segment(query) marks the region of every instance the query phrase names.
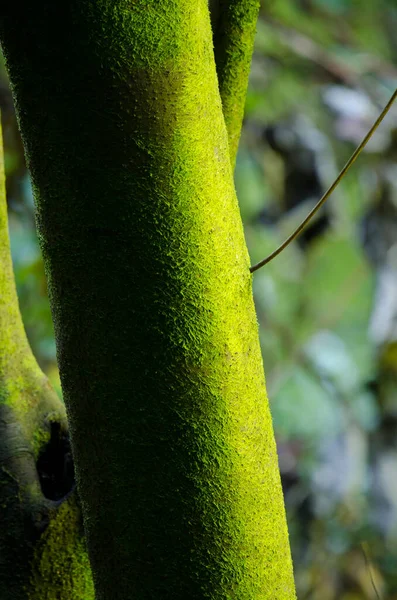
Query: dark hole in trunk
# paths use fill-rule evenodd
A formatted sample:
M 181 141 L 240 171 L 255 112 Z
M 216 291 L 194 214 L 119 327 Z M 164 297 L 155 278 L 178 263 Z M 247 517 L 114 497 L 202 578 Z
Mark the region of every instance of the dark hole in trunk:
M 43 494 L 48 499 L 56 501 L 60 500 L 70 493 L 74 487 L 75 483 L 73 461 L 70 444 L 69 437 L 62 432 L 59 423 L 51 423 L 51 435 L 48 444 L 44 447 L 37 460 L 37 469 Z

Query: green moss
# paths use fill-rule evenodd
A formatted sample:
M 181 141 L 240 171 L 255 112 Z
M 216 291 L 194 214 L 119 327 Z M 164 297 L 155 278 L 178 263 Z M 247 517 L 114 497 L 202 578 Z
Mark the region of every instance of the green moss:
M 4 163 L 2 136 L 0 126 L 0 402 L 12 407 L 19 415 L 22 421 L 28 419 L 31 412 L 37 406 L 48 387 L 47 380 L 40 370 L 28 344 L 19 308 L 11 258 L 10 245 L 8 231 Z
M 69 498 L 59 509 L 51 520 L 45 532 L 42 536 L 35 550 L 35 555 L 32 566 L 32 572 L 31 587 L 27 595 L 28 600 L 94 600 L 95 596 L 89 561 L 82 529 L 80 510 L 74 498 Z
M 30 561 L 37 534 L 34 525 L 40 526 L 48 511 L 48 502 L 43 496 L 38 478 L 35 460 L 50 438 L 50 421 L 56 421 L 65 432 L 66 418 L 64 408 L 35 361 L 26 337 L 19 309 L 12 267 L 7 222 L 2 142 L 0 129 L 0 430 L 0 502 L 6 519 L 5 526 L 0 528 L 0 551 L 1 559 L 0 580 L 1 598 L 7 600 L 25 600 L 31 589 L 29 585 Z M 36 550 L 36 559 L 33 597 L 38 599 L 55 598 L 64 600 L 93 598 L 91 582 L 85 583 L 88 563 L 78 524 L 78 513 L 75 507 L 66 505 L 61 508 L 59 517 L 54 518 Z M 54 572 L 45 562 L 52 560 L 48 551 L 55 543 L 55 537 L 68 543 L 68 550 L 54 554 Z M 82 589 L 81 595 L 77 597 L 71 589 L 72 583 L 76 590 Z M 40 584 L 37 579 L 37 572 L 43 575 Z M 62 565 L 62 581 L 58 572 Z
M 48 275 L 64 395 L 71 424 L 74 457 L 98 599 L 133 598 L 212 600 L 292 600 L 295 596 L 287 530 L 272 426 L 265 388 L 247 254 L 233 181 L 227 132 L 218 87 L 207 1 L 83 0 L 68 5 L 48 1 L 32 2 L 22 1 L 24 21 L 11 5 L 6 24 L 0 19 L 0 32 L 19 112 L 20 123 L 36 195 L 39 233 Z
M 244 109 L 255 36 L 256 26 L 260 4 L 258 0 L 219 0 L 220 4 L 219 15 L 214 24 L 214 43 L 215 57 L 224 117 L 228 133 L 231 162 L 234 168 L 244 113 Z
M 0 382 L 4 379 L 15 355 L 18 355 L 16 362 L 21 358 L 26 360 L 26 342 L 24 339 L 24 334 L 23 327 L 19 312 L 11 260 L 7 221 L 7 210 L 5 192 L 5 184 L 4 163 L 2 139 L 0 130 L 0 267 L 0 358 Z
M 35 430 L 33 434 L 33 439 L 32 443 L 33 451 L 35 459 L 37 459 L 42 448 L 46 446 L 50 440 L 51 433 L 48 427 L 42 427 Z

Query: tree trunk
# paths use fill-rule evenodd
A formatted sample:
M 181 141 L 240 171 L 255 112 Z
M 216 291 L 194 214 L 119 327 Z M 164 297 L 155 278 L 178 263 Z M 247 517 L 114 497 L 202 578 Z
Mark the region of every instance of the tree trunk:
M 82 0 L 65 3 L 16 1 L 0 19 L 0 31 L 36 197 L 38 230 L 47 270 L 63 390 L 69 418 L 78 484 L 97 600 L 162 599 L 291 599 L 295 597 L 287 531 L 272 426 L 266 395 L 251 288 L 248 257 L 234 189 L 227 134 L 216 73 L 207 1 Z
M 73 490 L 73 475 L 64 407 L 37 365 L 27 341 L 19 311 L 11 260 L 7 225 L 2 144 L 0 128 L 0 524 L 0 600 L 90 600 L 93 596 L 93 586 L 80 519 L 80 513 Z

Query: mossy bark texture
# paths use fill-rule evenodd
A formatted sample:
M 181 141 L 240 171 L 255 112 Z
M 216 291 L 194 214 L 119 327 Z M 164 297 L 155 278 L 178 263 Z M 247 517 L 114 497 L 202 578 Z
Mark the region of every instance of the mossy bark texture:
M 58 437 L 67 436 L 67 423 L 64 407 L 37 365 L 27 341 L 19 310 L 12 268 L 7 223 L 2 142 L 0 128 L 0 596 L 1 600 L 90 600 L 93 596 L 93 585 L 80 522 L 80 512 L 73 494 L 66 500 L 60 499 L 56 500 L 46 497 L 41 486 L 37 466 L 41 456 L 50 442 L 55 425 Z M 73 519 L 68 519 L 66 525 L 62 515 L 67 510 L 69 516 L 73 514 L 76 525 L 73 529 Z M 76 559 L 84 566 L 71 570 L 72 558 Z M 52 567 L 44 566 L 50 553 Z M 59 532 L 56 538 L 48 534 L 55 529 Z
M 224 117 L 228 134 L 231 163 L 233 168 L 235 164 L 242 124 L 252 55 L 257 21 L 259 10 L 259 0 L 210 0 L 211 15 L 215 60 Z
M 26 0 L 10 5 L 0 20 L 0 31 L 36 197 L 38 229 L 47 270 L 63 389 L 68 411 L 78 483 L 97 600 L 200 599 L 289 600 L 295 598 L 287 530 L 274 439 L 265 388 L 247 254 L 233 183 L 227 134 L 217 78 L 207 0 L 78 0 L 64 3 Z

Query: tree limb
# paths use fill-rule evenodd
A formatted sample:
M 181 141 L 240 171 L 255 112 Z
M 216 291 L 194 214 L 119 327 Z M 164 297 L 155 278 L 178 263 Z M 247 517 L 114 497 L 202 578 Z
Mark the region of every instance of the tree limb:
M 259 0 L 210 0 L 210 9 L 213 32 L 214 52 L 224 117 L 228 133 L 231 163 L 234 168 L 244 113 L 244 109 L 257 20 L 259 11 Z
M 48 597 L 49 590 L 56 590 L 62 600 L 93 597 L 85 592 L 93 588 L 82 533 L 82 521 L 80 511 L 74 499 L 73 516 L 81 524 L 71 531 L 59 519 L 59 512 L 65 512 L 64 504 L 70 502 L 68 493 L 73 485 L 73 474 L 68 481 L 69 487 L 65 488 L 63 477 L 64 459 L 70 458 L 65 408 L 35 360 L 26 337 L 19 308 L 12 266 L 7 220 L 2 142 L 0 127 L 0 522 L 5 525 L 0 527 L 0 580 L 1 600 L 22 600 Z M 57 555 L 56 568 L 43 579 L 44 557 L 52 553 Z M 81 564 L 85 555 L 85 571 L 72 572 L 70 568 L 71 557 L 77 548 L 78 559 Z M 53 449 L 57 450 L 51 457 L 51 464 L 44 465 L 42 458 L 46 449 Z M 57 522 L 57 539 L 51 538 L 46 534 L 49 525 L 53 531 Z M 82 585 L 85 593 L 79 596 L 69 594 L 70 589 L 81 589 Z M 39 594 L 33 594 L 39 580 L 41 580 Z

